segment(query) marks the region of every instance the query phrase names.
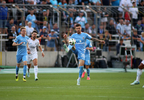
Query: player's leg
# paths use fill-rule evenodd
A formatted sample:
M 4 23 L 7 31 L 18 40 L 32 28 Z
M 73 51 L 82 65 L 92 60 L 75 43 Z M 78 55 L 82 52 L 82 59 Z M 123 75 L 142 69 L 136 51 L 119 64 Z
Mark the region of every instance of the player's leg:
M 77 80 L 77 85 L 80 85 L 80 81 L 83 71 L 84 64 L 84 60 L 81 60 L 80 58 L 79 63 L 79 76 Z
M 34 67 L 35 79 L 36 82 L 38 79 L 37 75 L 38 73 L 38 67 L 37 63 L 38 61 L 36 57 L 33 61 Z
M 89 65 L 86 65 L 87 75 L 87 80 L 90 80 L 90 72 Z
M 23 69 L 23 81 L 26 82 L 26 77 L 27 65 L 27 55 L 24 55 L 22 58 L 24 66 Z
M 136 85 L 140 84 L 140 77 L 142 73 L 142 69 L 144 68 L 144 60 L 143 60 L 138 67 L 136 80 L 132 83 L 129 85 Z
M 70 49 L 72 49 L 73 46 L 72 45 L 68 45 L 68 47 L 65 43 L 63 46 L 66 52 L 68 53 Z
M 30 77 L 30 70 L 31 64 L 27 63 L 28 68 L 28 72 L 27 77 Z
M 30 72 L 31 62 L 32 58 L 31 60 L 31 55 L 28 55 L 27 65 L 28 67 L 28 72 L 27 77 L 30 77 Z
M 20 64 L 22 60 L 22 56 L 21 55 L 17 55 L 16 58 L 17 62 L 16 69 L 16 81 L 18 81 L 18 75 Z

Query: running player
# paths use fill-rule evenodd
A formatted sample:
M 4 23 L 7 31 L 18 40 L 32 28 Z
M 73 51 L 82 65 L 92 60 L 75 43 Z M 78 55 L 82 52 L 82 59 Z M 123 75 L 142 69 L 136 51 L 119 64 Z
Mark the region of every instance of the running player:
M 90 62 L 90 50 L 94 50 L 93 49 L 91 42 L 88 40 L 86 40 L 86 46 L 85 59 L 85 65 L 87 72 L 87 80 L 90 80 L 90 68 L 89 70 Z M 82 74 L 82 78 L 84 78 L 86 71 L 84 70 Z
M 140 77 L 142 73 L 142 69 L 144 69 L 144 60 L 143 60 L 138 67 L 136 79 L 133 83 L 129 84 L 132 85 L 136 85 L 140 84 Z M 141 40 L 141 38 L 138 38 L 138 42 L 139 40 L 143 45 L 144 43 L 144 41 Z M 144 84 L 143 87 L 144 89 Z
M 20 65 L 20 64 L 23 60 L 24 65 L 23 70 L 23 81 L 26 82 L 26 75 L 27 61 L 27 49 L 29 49 L 28 46 L 27 42 L 29 38 L 29 37 L 26 36 L 26 28 L 25 27 L 21 27 L 20 32 L 21 30 L 21 34 L 18 36 L 16 38 L 12 45 L 13 46 L 18 46 L 18 48 L 16 56 L 17 63 L 16 68 L 16 81 L 18 81 L 18 73 Z
M 74 34 L 69 38 L 73 38 L 77 41 L 76 42 L 75 46 L 78 53 L 79 65 L 79 76 L 77 80 L 77 85 L 80 85 L 80 80 L 83 72 L 83 68 L 85 59 L 85 47 L 86 39 L 90 39 L 94 41 L 99 41 L 97 42 L 106 43 L 102 40 L 100 40 L 96 38 L 91 37 L 91 36 L 86 33 L 81 32 L 81 28 L 82 29 L 80 24 L 77 24 L 76 27 L 76 32 L 78 32 Z M 70 46 L 70 44 L 67 48 L 65 44 L 64 46 L 67 52 L 73 47 Z
M 34 66 L 35 80 L 36 82 L 38 79 L 37 75 L 38 73 L 38 64 L 37 66 L 38 57 L 36 47 L 38 47 L 41 52 L 43 57 L 44 57 L 44 54 L 41 47 L 38 39 L 37 38 L 37 31 L 33 31 L 32 34 L 32 38 L 28 40 L 28 48 L 29 46 L 28 55 L 28 59 L 27 63 L 28 67 L 28 75 L 26 76 L 30 77 L 30 69 L 31 65 L 30 62 L 33 61 Z

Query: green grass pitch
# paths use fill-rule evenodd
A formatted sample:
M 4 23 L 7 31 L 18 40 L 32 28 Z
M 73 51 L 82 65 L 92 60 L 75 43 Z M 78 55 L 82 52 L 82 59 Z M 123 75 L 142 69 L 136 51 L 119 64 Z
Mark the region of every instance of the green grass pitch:
M 39 74 L 39 79 L 38 81 L 34 81 L 34 76 L 32 73 L 30 78 L 27 78 L 27 82 L 23 82 L 22 79 L 22 74 L 19 75 L 19 80 L 17 83 L 15 80 L 15 75 L 13 74 L 0 74 L 0 100 L 144 100 L 144 88 L 141 87 L 144 85 L 144 78 L 142 74 L 141 80 L 141 84 L 136 86 L 130 86 L 130 83 L 134 81 L 136 76 L 136 73 L 125 73 L 121 72 L 119 73 L 91 73 L 91 80 L 87 81 L 86 78 L 81 79 L 81 85 L 79 86 L 76 85 L 76 80 L 78 76 L 78 73 L 55 73 Z

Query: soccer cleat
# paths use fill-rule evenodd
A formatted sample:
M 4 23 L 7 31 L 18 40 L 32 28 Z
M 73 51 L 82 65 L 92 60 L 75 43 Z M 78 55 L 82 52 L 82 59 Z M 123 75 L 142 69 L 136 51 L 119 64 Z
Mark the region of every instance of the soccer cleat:
M 90 77 L 88 75 L 87 80 L 90 80 Z
M 16 77 L 16 81 L 20 80 L 19 79 L 17 75 Z
M 38 81 L 38 78 L 35 78 L 35 81 Z
M 77 85 L 80 85 L 80 79 L 77 79 Z
M 134 82 L 129 85 L 137 85 L 141 83 L 135 80 Z
M 82 74 L 82 78 L 84 78 L 86 72 L 85 70 Z
M 30 73 L 29 74 L 28 72 L 27 77 L 30 77 Z
M 68 53 L 69 50 L 66 44 L 63 45 L 63 46 L 66 52 Z
M 26 80 L 27 79 L 23 78 L 23 82 L 26 82 Z

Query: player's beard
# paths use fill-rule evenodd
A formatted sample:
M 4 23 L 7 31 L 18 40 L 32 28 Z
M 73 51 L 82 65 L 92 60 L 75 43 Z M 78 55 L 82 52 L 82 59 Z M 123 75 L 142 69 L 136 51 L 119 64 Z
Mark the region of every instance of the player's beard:
M 34 41 L 36 38 L 37 37 L 33 37 Z

